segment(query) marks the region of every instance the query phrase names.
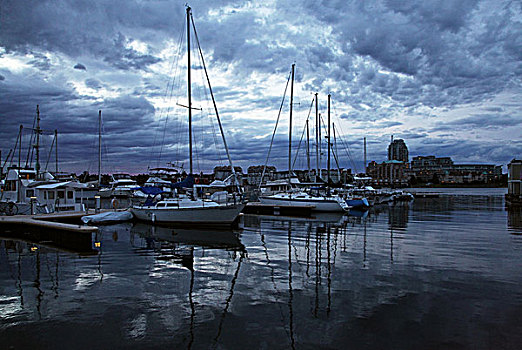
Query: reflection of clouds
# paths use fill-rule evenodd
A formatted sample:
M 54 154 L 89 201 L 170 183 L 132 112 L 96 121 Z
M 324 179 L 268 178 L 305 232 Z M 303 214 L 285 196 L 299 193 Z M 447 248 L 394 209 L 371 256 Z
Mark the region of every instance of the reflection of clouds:
M 141 314 L 129 322 L 128 326 L 127 333 L 130 338 L 140 338 L 144 336 L 145 336 L 147 327 L 147 317 L 145 314 Z
M 17 296 L 10 297 L 6 295 L 0 295 L 0 319 L 4 319 L 6 320 L 14 316 L 23 310 L 21 306 L 21 297 Z
M 93 270 L 86 272 L 81 272 L 76 279 L 74 283 L 74 291 L 84 291 L 88 289 L 97 283 L 103 280 L 107 280 L 115 278 L 115 275 L 107 274 L 102 274 L 97 270 Z

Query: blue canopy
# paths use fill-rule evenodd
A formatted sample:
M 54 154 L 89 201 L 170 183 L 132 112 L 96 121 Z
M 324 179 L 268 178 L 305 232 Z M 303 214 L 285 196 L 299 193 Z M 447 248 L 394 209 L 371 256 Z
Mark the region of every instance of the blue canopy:
M 172 189 L 173 188 L 175 189 L 178 188 L 192 188 L 194 184 L 195 180 L 193 175 L 188 175 L 184 180 L 170 185 Z

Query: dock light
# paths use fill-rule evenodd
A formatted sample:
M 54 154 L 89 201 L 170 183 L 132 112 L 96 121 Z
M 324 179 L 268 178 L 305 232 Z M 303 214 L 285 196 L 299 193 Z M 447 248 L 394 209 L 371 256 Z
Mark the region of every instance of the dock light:
M 95 249 L 96 248 L 101 248 L 101 242 L 99 241 L 98 241 L 94 242 Z
M 38 247 L 34 246 L 33 246 L 30 248 L 31 252 L 36 252 L 38 249 Z

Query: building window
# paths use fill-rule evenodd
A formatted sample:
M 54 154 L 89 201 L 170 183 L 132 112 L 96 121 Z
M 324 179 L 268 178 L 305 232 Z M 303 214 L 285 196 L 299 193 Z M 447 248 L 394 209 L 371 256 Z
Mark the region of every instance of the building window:
M 48 198 L 49 200 L 53 200 L 55 198 L 55 194 L 54 191 L 49 191 L 48 194 Z
M 34 197 L 34 190 L 30 189 L 32 190 L 26 190 L 26 198 Z
M 59 190 L 57 193 L 59 199 L 64 199 L 65 197 L 65 191 L 63 190 Z
M 72 191 L 67 191 L 67 199 L 73 199 L 74 192 Z

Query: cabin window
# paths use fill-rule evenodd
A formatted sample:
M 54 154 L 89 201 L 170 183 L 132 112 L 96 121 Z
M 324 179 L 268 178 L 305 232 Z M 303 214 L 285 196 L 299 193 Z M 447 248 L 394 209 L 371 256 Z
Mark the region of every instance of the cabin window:
M 8 191 L 16 191 L 16 180 L 8 180 L 10 181 L 6 181 L 5 190 Z
M 167 203 L 167 207 L 178 207 L 178 204 L 176 203 Z
M 48 199 L 51 200 L 55 199 L 55 195 L 54 191 L 49 191 L 48 194 Z
M 34 197 L 34 190 L 32 189 L 30 190 L 26 190 L 26 198 Z
M 72 191 L 67 191 L 67 199 L 73 199 L 74 192 Z
M 57 191 L 57 197 L 60 199 L 64 199 L 65 197 L 65 192 L 64 190 L 61 190 Z

